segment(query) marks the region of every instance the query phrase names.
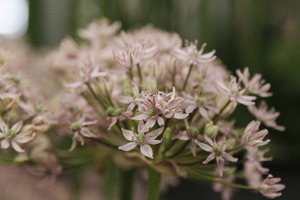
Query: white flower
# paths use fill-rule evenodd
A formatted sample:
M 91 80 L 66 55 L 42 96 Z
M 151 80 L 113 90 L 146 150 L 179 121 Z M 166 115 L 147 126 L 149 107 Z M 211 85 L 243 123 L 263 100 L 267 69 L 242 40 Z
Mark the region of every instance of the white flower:
M 125 47 L 123 50 L 117 50 L 113 52 L 116 59 L 120 64 L 125 66 L 128 67 L 132 67 L 138 64 L 143 60 L 141 59 L 148 59 L 152 57 L 156 53 L 157 49 L 155 46 L 150 47 L 148 48 L 144 48 L 141 44 L 136 42 L 133 45 Z
M 254 96 L 248 96 L 244 95 L 245 91 L 245 89 L 240 90 L 242 89 L 239 86 L 239 82 L 238 84 L 235 77 L 232 77 L 228 86 L 227 86 L 223 83 L 219 81 L 217 83 L 217 88 L 219 92 L 227 97 L 230 101 L 234 102 L 238 102 L 242 104 L 248 106 L 256 104 L 252 101 L 256 99 L 256 97 Z
M 145 156 L 153 159 L 153 151 L 150 145 L 148 144 L 158 144 L 162 142 L 162 140 L 157 140 L 156 138 L 163 132 L 164 128 L 164 127 L 159 128 L 153 131 L 149 132 L 149 130 L 142 121 L 140 121 L 138 127 L 138 134 L 134 133 L 133 131 L 129 130 L 122 129 L 122 132 L 125 138 L 130 142 L 124 145 L 119 147 L 118 149 L 125 151 L 130 151 L 139 145 L 141 153 Z
M 200 50 L 198 51 L 197 47 L 197 43 L 190 43 L 189 45 L 182 49 L 179 48 L 173 51 L 173 53 L 178 59 L 183 60 L 187 62 L 191 65 L 196 65 L 200 63 L 205 63 L 213 61 L 216 57 L 215 55 L 214 57 L 215 51 L 215 50 L 212 51 L 208 53 L 203 54 L 206 44 L 203 44 Z
M 236 72 L 239 77 L 243 83 L 244 85 L 250 93 L 258 95 L 261 97 L 267 97 L 272 96 L 272 93 L 268 92 L 271 86 L 269 83 L 265 83 L 265 81 L 261 79 L 261 75 L 259 74 L 255 74 L 250 80 L 250 75 L 248 67 L 246 67 L 242 73 L 239 69 Z
M 23 122 L 21 121 L 20 121 L 16 123 L 10 128 L 8 127 L 1 117 L 0 118 L 0 133 L 1 147 L 2 149 L 6 149 L 9 148 L 10 144 L 17 152 L 24 152 L 24 151 L 19 145 L 19 144 L 23 144 L 26 143 L 30 141 L 35 137 L 35 133 L 28 134 L 24 132 L 21 132 L 21 130 L 23 126 Z
M 275 129 L 279 131 L 284 131 L 285 129 L 285 127 L 278 125 L 277 126 L 276 120 L 280 114 L 279 112 L 276 112 L 274 108 L 271 108 L 269 111 L 267 104 L 263 101 L 262 101 L 259 106 L 258 108 L 254 106 L 249 106 L 248 109 L 258 120 L 262 122 L 267 126 Z
M 224 164 L 225 160 L 227 160 L 233 162 L 237 162 L 238 159 L 233 157 L 232 155 L 226 152 L 225 153 L 226 147 L 226 145 L 224 141 L 215 142 L 209 137 L 205 135 L 204 138 L 209 144 L 210 145 L 200 142 L 196 141 L 196 144 L 201 147 L 204 151 L 209 152 L 210 152 L 210 154 L 203 163 L 204 164 L 206 164 L 214 159 L 216 159 L 217 164 L 220 177 L 222 177 L 223 173 Z
M 267 178 L 262 182 L 260 186 L 260 190 L 261 194 L 265 196 L 266 197 L 271 198 L 275 198 L 281 196 L 281 193 L 279 191 L 283 190 L 285 187 L 285 185 L 277 183 L 281 181 L 281 178 L 273 178 L 273 177 L 270 173 Z

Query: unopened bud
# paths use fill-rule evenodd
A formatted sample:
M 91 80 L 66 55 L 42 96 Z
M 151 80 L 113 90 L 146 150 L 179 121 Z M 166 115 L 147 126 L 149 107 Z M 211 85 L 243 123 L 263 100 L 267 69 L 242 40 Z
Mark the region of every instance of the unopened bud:
M 172 135 L 171 128 L 169 127 L 167 127 L 163 133 L 163 140 L 165 141 L 167 141 L 171 140 Z
M 204 134 L 212 138 L 215 138 L 217 135 L 219 130 L 218 126 L 214 125 L 212 121 L 210 121 L 210 122 L 206 124 L 204 130 Z
M 15 156 L 14 162 L 18 164 L 21 164 L 29 160 L 28 156 L 23 154 L 18 155 L 16 158 Z
M 228 116 L 233 113 L 237 105 L 237 103 L 233 101 L 229 102 L 229 104 L 227 104 L 230 100 L 226 98 L 225 98 L 222 96 L 218 95 L 217 99 L 216 100 L 217 108 L 218 108 L 223 111 L 220 114 L 220 115 L 225 117 Z M 223 107 L 226 106 L 225 108 Z
M 195 127 L 189 127 L 188 129 L 189 133 L 193 136 L 197 136 L 199 133 L 199 129 Z
M 105 112 L 107 115 L 112 115 L 114 111 L 114 108 L 112 107 L 108 107 Z
M 235 146 L 236 140 L 233 138 L 229 139 L 226 141 L 226 149 L 229 150 L 233 149 Z

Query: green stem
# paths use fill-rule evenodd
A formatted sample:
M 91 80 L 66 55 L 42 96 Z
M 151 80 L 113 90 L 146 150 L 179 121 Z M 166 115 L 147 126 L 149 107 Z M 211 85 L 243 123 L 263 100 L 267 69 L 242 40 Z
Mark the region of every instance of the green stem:
M 140 66 L 139 64 L 135 65 L 137 66 L 138 73 L 140 81 L 140 84 L 144 83 L 143 82 L 143 80 Z
M 128 67 L 128 72 L 127 72 L 130 78 L 131 84 L 133 80 L 133 78 L 132 67 L 130 67 L 129 69 Z
M 82 185 L 82 171 L 76 171 L 76 172 L 72 174 L 71 189 L 71 200 L 80 200 L 81 189 Z
M 161 177 L 160 173 L 156 171 L 150 167 L 148 167 L 148 181 L 147 196 L 147 200 L 159 200 L 160 192 L 160 181 Z
M 193 66 L 192 63 L 189 67 L 189 70 L 186 78 L 183 86 L 182 90 L 186 90 L 185 89 L 187 85 L 188 80 L 190 76 Z
M 91 86 L 91 85 L 88 81 L 86 84 L 88 88 L 92 94 L 93 96 L 99 103 L 102 107 L 102 108 L 106 108 L 105 107 L 102 102 L 101 100 L 97 95 Z
M 121 170 L 121 182 L 120 195 L 120 200 L 132 200 L 133 198 L 134 179 L 135 170 L 133 169 L 131 170 Z
M 214 116 L 212 119 L 213 123 L 215 124 L 217 122 L 224 111 L 231 102 L 232 101 L 228 100 L 225 105 L 224 105 L 220 111 L 220 113 L 219 114 Z
M 184 144 L 182 144 L 180 148 L 176 149 L 178 150 L 176 151 L 170 155 L 166 156 L 166 157 L 170 158 L 174 158 L 175 157 L 184 151 L 187 147 L 190 142 L 191 141 L 185 141 Z
M 173 87 L 176 87 L 175 83 L 176 81 L 177 68 L 176 67 L 176 61 L 174 61 L 174 69 L 172 77 L 172 83 Z
M 119 146 L 102 137 L 100 138 L 88 138 L 90 139 L 106 146 L 112 148 L 117 149 L 118 147 Z
M 222 184 L 230 186 L 236 188 L 251 190 L 256 191 L 260 189 L 258 188 L 252 187 L 244 185 L 239 184 L 226 181 L 219 178 L 214 177 L 197 172 L 193 172 L 192 170 L 188 170 L 190 174 L 192 179 L 196 177 L 195 176 L 207 181 L 214 182 L 222 183 Z
M 116 192 L 116 186 L 118 182 L 118 178 L 117 174 L 118 170 L 117 165 L 113 162 L 111 161 L 106 164 L 104 176 L 104 199 L 109 200 L 113 200 L 115 196 Z

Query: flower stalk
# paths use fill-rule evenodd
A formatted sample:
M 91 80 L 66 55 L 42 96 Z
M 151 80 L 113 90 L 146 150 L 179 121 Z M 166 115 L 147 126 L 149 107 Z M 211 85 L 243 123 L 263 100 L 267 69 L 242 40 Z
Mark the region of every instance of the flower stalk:
M 147 200 L 159 200 L 160 194 L 160 188 L 161 174 L 152 168 L 150 167 L 149 166 L 147 170 L 148 172 L 148 178 L 147 195 Z

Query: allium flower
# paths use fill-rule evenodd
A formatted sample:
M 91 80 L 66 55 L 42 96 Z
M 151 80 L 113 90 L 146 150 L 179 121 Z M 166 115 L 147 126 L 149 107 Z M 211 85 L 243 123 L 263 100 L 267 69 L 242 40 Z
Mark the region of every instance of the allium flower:
M 183 101 L 183 98 L 179 97 L 175 97 L 176 95 L 175 88 L 173 88 L 173 92 L 168 94 L 162 93 L 164 92 L 160 92 L 153 94 L 144 95 L 142 99 L 138 101 L 138 110 L 140 114 L 132 118 L 132 119 L 137 120 L 144 120 L 146 121 L 146 125 L 149 129 L 150 128 L 154 126 L 156 122 L 160 125 L 158 126 L 162 126 L 164 125 L 164 121 L 163 117 L 169 118 L 182 119 L 186 118 L 189 114 L 183 114 L 180 106 Z
M 267 140 L 263 141 L 264 137 L 268 134 L 268 130 L 266 129 L 259 131 L 260 122 L 258 121 L 253 121 L 249 123 L 246 128 L 243 137 L 243 139 L 246 145 L 255 147 L 262 146 L 263 146 L 270 142 L 270 140 Z
M 129 118 L 132 117 L 132 111 L 128 110 L 124 112 L 121 108 L 115 108 L 109 107 L 106 112 L 107 112 L 107 115 L 108 113 L 110 119 L 110 123 L 108 129 L 109 131 L 116 123 L 124 121 Z
M 170 33 L 163 32 L 159 34 L 158 34 L 156 38 L 155 37 L 155 42 L 157 46 L 160 51 L 171 51 L 171 50 L 180 48 L 182 44 L 182 41 L 179 35 L 175 33 L 171 34 Z
M 233 193 L 235 189 L 232 187 L 228 185 L 225 185 L 221 183 L 215 182 L 212 187 L 214 191 L 222 193 L 221 194 L 222 200 L 231 200 L 232 198 Z M 225 180 L 225 181 L 232 182 L 234 178 L 235 177 L 231 175 L 231 176 L 226 177 Z
M 221 82 L 217 82 L 217 88 L 220 93 L 226 96 L 229 100 L 234 102 L 238 102 L 242 104 L 248 106 L 256 104 L 252 101 L 256 99 L 256 97 L 254 96 L 248 96 L 244 95 L 245 91 L 245 89 L 241 89 L 238 82 L 237 84 L 237 82 L 235 77 L 232 77 L 228 86 L 228 87 L 224 85 L 225 84 Z
M 272 93 L 268 92 L 271 86 L 269 83 L 265 83 L 265 81 L 260 78 L 263 77 L 259 74 L 255 74 L 250 80 L 250 75 L 248 67 L 246 67 L 242 73 L 238 68 L 237 73 L 237 74 L 243 83 L 245 87 L 250 93 L 258 95 L 261 97 L 267 97 L 272 96 Z
M 245 167 L 245 172 L 249 174 L 253 174 L 249 172 L 257 171 L 262 174 L 265 174 L 269 172 L 269 169 L 262 166 L 261 162 L 269 161 L 273 158 L 268 157 L 264 157 L 264 154 L 269 151 L 267 149 L 262 151 L 263 150 L 259 150 L 258 147 L 256 147 L 248 146 L 247 148 L 246 146 L 247 154 L 247 160 L 244 165 Z
M 68 84 L 64 84 L 67 86 L 71 88 L 75 88 L 85 84 L 89 82 L 93 79 L 100 77 L 106 76 L 107 74 L 107 72 L 101 72 L 99 71 L 100 67 L 99 64 L 95 64 L 92 55 L 89 56 L 89 57 L 81 66 L 75 77 L 77 80 L 76 82 Z
M 21 121 L 20 121 L 16 123 L 10 128 L 8 127 L 1 117 L 0 118 L 0 131 L 1 148 L 3 149 L 7 149 L 10 145 L 18 152 L 24 152 L 24 151 L 19 145 L 19 144 L 23 144 L 28 142 L 30 141 L 35 137 L 35 133 L 30 133 L 30 134 L 23 132 L 21 132 L 23 126 L 23 122 Z
M 258 120 L 262 122 L 267 126 L 275 129 L 279 131 L 284 131 L 285 129 L 285 127 L 278 125 L 277 126 L 276 120 L 280 114 L 279 112 L 276 112 L 274 108 L 268 110 L 268 108 L 267 104 L 263 101 L 262 101 L 257 109 L 255 106 L 249 106 L 248 109 Z
M 262 182 L 260 186 L 260 193 L 266 197 L 273 199 L 274 198 L 281 196 L 281 193 L 279 191 L 283 190 L 285 187 L 285 185 L 277 183 L 281 181 L 281 178 L 273 178 L 273 177 L 270 173 L 267 178 L 263 181 Z
M 209 152 L 210 152 L 210 154 L 203 162 L 203 164 L 206 164 L 214 159 L 216 159 L 218 167 L 218 169 L 220 177 L 224 176 L 223 175 L 223 171 L 224 165 L 225 160 L 232 162 L 236 162 L 238 159 L 233 157 L 232 155 L 226 152 L 225 153 L 226 147 L 226 145 L 224 141 L 220 141 L 218 142 L 214 141 L 213 142 L 211 138 L 205 135 L 204 138 L 208 143 L 209 144 L 206 144 L 202 142 L 197 142 L 197 145 L 201 147 L 204 151 Z
M 216 57 L 215 55 L 214 57 L 215 51 L 215 50 L 212 51 L 208 53 L 203 54 L 206 44 L 203 44 L 200 50 L 198 52 L 197 46 L 197 42 L 193 43 L 190 43 L 189 45 L 182 49 L 177 49 L 173 51 L 173 53 L 178 59 L 183 60 L 187 62 L 191 65 L 196 65 L 200 63 L 205 63 L 213 61 Z
M 121 25 L 119 22 L 116 22 L 112 24 L 109 24 L 109 22 L 107 19 L 103 19 L 101 20 L 92 22 L 84 29 L 79 30 L 79 34 L 81 37 L 90 41 L 93 43 L 96 41 L 100 40 L 104 40 L 112 36 L 120 29 Z
M 70 130 L 73 134 L 73 140 L 72 145 L 69 151 L 73 151 L 77 145 L 77 142 L 80 142 L 82 146 L 83 144 L 84 146 L 84 141 L 83 137 L 92 138 L 96 138 L 100 137 L 90 131 L 87 127 L 88 126 L 93 125 L 97 123 L 97 120 L 91 121 L 85 121 L 85 117 L 83 116 L 78 120 L 70 124 Z
M 149 132 L 149 130 L 147 126 L 141 121 L 140 120 L 138 127 L 138 134 L 134 133 L 133 131 L 129 130 L 122 129 L 122 132 L 125 138 L 130 142 L 124 145 L 119 147 L 118 149 L 125 151 L 130 151 L 139 145 L 141 153 L 145 156 L 153 159 L 153 151 L 150 145 L 148 144 L 158 144 L 162 142 L 162 140 L 157 140 L 156 138 L 163 132 L 164 128 L 165 127 L 162 127 L 153 131 Z
M 142 96 L 139 91 L 138 85 L 134 84 L 132 86 L 132 91 L 133 95 L 132 96 L 128 95 L 124 96 L 120 96 L 118 99 L 121 103 L 125 104 L 129 104 L 127 108 L 128 111 L 132 111 L 137 104 L 137 100 L 141 98 Z
M 125 66 L 128 67 L 132 67 L 139 63 L 144 59 L 148 59 L 153 56 L 156 52 L 156 49 L 158 49 L 154 46 L 145 49 L 140 43 L 134 43 L 133 45 L 125 47 L 123 50 L 117 50 L 113 52 L 116 59 L 120 64 Z
M 215 108 L 213 105 L 213 101 L 206 96 L 201 97 L 197 95 L 191 96 L 193 95 L 187 94 L 183 94 L 184 100 L 184 102 L 186 106 L 186 113 L 191 113 L 196 109 L 198 109 L 199 114 L 209 121 L 210 120 L 209 113 L 207 112 L 212 111 L 214 114 L 218 114 L 219 113 L 219 109 Z

